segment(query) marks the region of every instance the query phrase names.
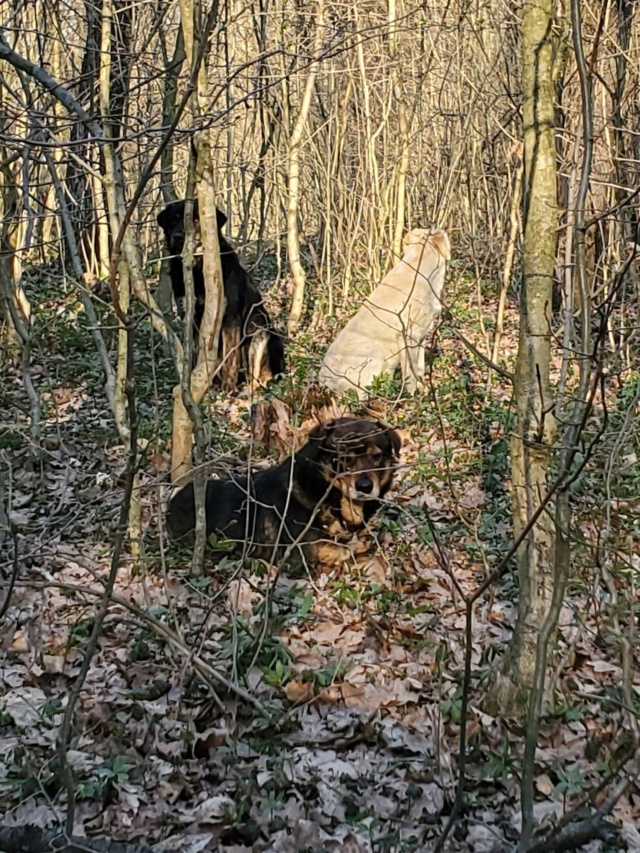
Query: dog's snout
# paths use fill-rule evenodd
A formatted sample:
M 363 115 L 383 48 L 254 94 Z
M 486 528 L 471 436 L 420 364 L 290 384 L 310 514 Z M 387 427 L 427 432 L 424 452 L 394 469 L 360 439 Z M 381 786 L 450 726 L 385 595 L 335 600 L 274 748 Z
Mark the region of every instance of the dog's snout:
M 178 254 L 182 252 L 184 245 L 184 229 L 181 227 L 172 231 L 168 241 L 170 249 L 173 253 Z
M 357 490 L 362 493 L 368 494 L 372 492 L 374 484 L 372 478 L 367 475 L 358 478 L 355 485 Z

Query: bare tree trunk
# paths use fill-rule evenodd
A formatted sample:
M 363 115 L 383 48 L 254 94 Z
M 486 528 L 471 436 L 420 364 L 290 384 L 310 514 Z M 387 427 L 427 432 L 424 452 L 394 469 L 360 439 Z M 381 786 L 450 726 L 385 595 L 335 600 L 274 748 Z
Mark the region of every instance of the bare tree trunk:
M 176 39 L 173 56 L 169 62 L 166 52 L 164 33 L 160 31 L 161 45 L 165 54 L 165 62 L 164 91 L 162 101 L 162 123 L 164 128 L 168 129 L 175 116 L 178 79 L 185 59 L 184 40 L 182 27 L 180 27 Z M 166 205 L 177 198 L 173 181 L 173 160 L 174 148 L 172 140 L 169 140 L 161 155 L 160 180 L 162 195 Z
M 0 304 L 2 316 L 5 323 L 5 346 L 14 352 L 12 356 L 16 357 L 22 346 L 22 340 L 14 321 L 14 314 L 23 315 L 28 319 L 30 312 L 30 305 L 24 293 L 18 290 L 14 269 L 15 254 L 17 245 L 18 219 L 16 211 L 17 197 L 12 170 L 12 165 L 5 149 L 0 147 L 0 158 L 3 162 L 0 171 L 0 220 L 2 224 L 2 230 L 0 234 L 0 274 L 2 286 L 0 290 Z
M 96 209 L 104 210 L 104 189 L 94 177 L 101 172 L 99 147 L 95 145 L 95 140 L 89 141 L 86 126 L 81 122 L 77 122 L 72 126 L 71 141 L 77 143 L 78 152 L 93 169 L 93 176 L 74 158 L 69 159 L 63 182 L 68 191 L 68 206 L 75 233 L 76 244 L 85 260 L 85 268 L 92 276 L 99 276 L 108 260 L 108 223 Z M 72 91 L 77 101 L 83 105 L 88 115 L 97 116 L 96 95 L 100 55 L 101 3 L 84 0 L 84 13 L 86 22 L 85 41 L 80 72 L 77 82 Z M 100 256 L 105 248 L 107 253 L 105 257 Z
M 519 423 L 511 441 L 512 498 L 515 537 L 519 536 L 535 513 L 547 491 L 547 480 L 556 427 L 549 381 L 552 299 L 557 230 L 556 159 L 554 128 L 554 5 L 552 0 L 527 0 L 524 6 L 522 28 L 524 163 L 524 245 L 519 344 L 514 382 Z M 518 619 L 510 647 L 506 655 L 493 692 L 492 703 L 496 711 L 506 715 L 524 713 L 533 683 L 538 636 L 551 602 L 555 542 L 553 519 L 544 512 L 520 547 L 517 557 L 520 588 Z
M 287 246 L 289 262 L 294 283 L 288 323 L 288 329 L 291 334 L 298 327 L 302 314 L 304 302 L 306 278 L 300 259 L 300 242 L 298 222 L 299 195 L 300 155 L 301 140 L 306 126 L 317 70 L 317 64 L 311 64 L 309 71 L 299 112 L 292 134 L 289 147 L 288 164 Z M 313 49 L 314 57 L 318 56 L 322 47 L 324 4 L 323 0 L 318 0 L 316 7 L 316 28 Z
M 180 26 L 177 36 L 173 55 L 170 61 L 166 53 L 164 33 L 160 32 L 160 39 L 166 68 L 162 104 L 163 128 L 168 129 L 175 116 L 178 78 L 185 58 L 183 31 Z M 172 140 L 169 140 L 161 155 L 160 176 L 161 191 L 165 205 L 177 199 L 173 179 L 173 162 L 174 148 Z M 156 299 L 161 310 L 168 315 L 171 309 L 172 299 L 172 292 L 169 268 L 170 263 L 168 258 L 163 258 L 161 262 L 158 287 L 156 293 Z
M 374 130 L 374 123 L 372 111 L 370 87 L 367 72 L 363 40 L 359 38 L 356 47 L 361 83 L 362 108 L 364 113 L 364 128 L 366 151 L 366 166 L 369 197 L 366 213 L 365 229 L 367 237 L 367 247 L 372 277 L 376 282 L 381 277 L 380 254 L 380 233 L 382 213 L 382 197 L 380 175 L 376 153 L 376 141 L 386 122 L 386 115 L 383 114 L 377 129 Z M 354 4 L 353 10 L 356 27 L 359 31 L 361 27 L 358 5 Z M 348 283 L 345 277 L 345 294 Z
M 3 146 L 0 147 L 0 304 L 8 325 L 9 335 L 20 351 L 20 364 L 23 383 L 29 402 L 30 429 L 35 449 L 39 445 L 41 434 L 41 409 L 39 395 L 34 385 L 31 370 L 31 306 L 21 285 L 18 272 L 20 268 L 16 261 L 16 252 L 18 247 L 19 223 L 19 196 L 17 186 L 17 176 L 12 169 L 12 165 Z
M 114 52 L 113 39 L 115 24 L 114 0 L 102 0 L 102 15 L 99 83 L 100 111 L 103 117 L 105 176 L 111 202 L 109 211 L 114 243 L 118 235 L 120 217 L 118 213 L 114 132 L 121 126 L 124 94 L 121 94 L 120 106 L 112 120 L 114 92 L 113 67 Z M 119 263 L 119 273 L 117 277 L 117 287 L 118 351 L 114 400 L 114 415 L 116 423 L 130 425 L 136 413 L 126 411 L 131 397 L 127 384 L 133 380 L 129 375 L 132 328 L 129 319 L 131 291 L 128 262 L 123 257 Z M 136 471 L 134 475 L 134 487 L 128 509 L 128 520 L 127 529 L 132 556 L 137 559 L 140 553 L 141 511 L 139 492 L 135 487 L 139 481 Z M 131 454 L 134 449 L 130 447 L 132 438 L 130 429 L 125 433 L 127 450 Z
M 105 209 L 103 184 L 97 171 L 90 177 L 90 183 L 93 199 L 95 218 L 96 240 L 97 252 L 93 253 L 94 265 L 93 274 L 100 279 L 109 280 L 109 262 L 110 244 L 108 211 Z
M 113 27 L 113 0 L 103 0 L 102 9 L 101 44 L 99 74 L 99 90 L 100 110 L 103 118 L 105 141 L 103 152 L 105 167 L 105 180 L 110 198 L 108 214 L 111 222 L 111 232 L 115 241 L 118 231 L 117 201 L 115 193 L 114 176 L 116 174 L 113 145 L 111 134 L 112 124 L 110 120 L 112 49 L 111 43 Z M 129 437 L 127 426 L 129 420 L 126 413 L 126 399 L 128 331 L 125 327 L 123 316 L 128 314 L 130 299 L 130 283 L 126 260 L 122 259 L 119 265 L 118 285 L 119 305 L 122 316 L 118 315 L 118 352 L 113 403 L 115 420 L 121 436 L 128 447 Z
M 624 201 L 626 192 L 634 184 L 629 174 L 628 165 L 633 159 L 633 153 L 627 143 L 627 125 L 623 111 L 623 107 L 627 86 L 627 71 L 629 52 L 629 44 L 632 31 L 635 5 L 632 0 L 616 0 L 618 37 L 620 48 L 616 55 L 616 83 L 613 95 L 613 111 L 612 118 L 615 131 L 615 163 L 618 186 L 616 193 L 618 204 Z M 621 212 L 622 224 L 622 235 L 625 240 L 635 240 L 631 211 L 628 206 L 623 206 Z
M 174 390 L 172 466 L 172 483 L 191 469 L 191 450 L 194 433 L 196 446 L 194 488 L 196 511 L 195 541 L 192 564 L 192 573 L 201 575 L 206 541 L 205 509 L 204 505 L 205 481 L 202 465 L 205 453 L 204 428 L 199 405 L 210 387 L 218 362 L 218 345 L 224 306 L 223 282 L 218 235 L 213 165 L 210 132 L 208 128 L 199 133 L 196 138 L 199 185 L 198 191 L 200 230 L 203 248 L 203 272 L 206 290 L 204 312 L 199 331 L 197 362 L 191 374 L 191 348 L 193 311 L 192 248 L 187 246 L 188 231 L 193 232 L 185 211 L 185 248 L 189 254 L 185 268 L 185 287 L 189 301 L 185 321 L 186 351 L 180 383 Z M 201 57 L 196 52 L 196 44 L 207 46 L 211 27 L 217 15 L 218 6 L 215 2 L 209 11 L 207 24 L 203 26 L 201 0 L 181 0 L 180 4 L 186 56 L 193 73 Z M 202 60 L 198 70 L 196 88 L 192 101 L 192 112 L 197 123 L 208 113 L 210 97 L 205 64 Z M 193 182 L 190 177 L 187 195 Z
M 205 308 L 200 330 L 196 364 L 185 387 L 184 378 L 191 368 L 188 357 L 184 357 L 183 384 L 174 389 L 174 405 L 172 463 L 172 483 L 191 469 L 192 420 L 189 416 L 189 409 L 199 405 L 210 386 L 217 364 L 218 344 L 223 305 L 222 272 L 220 262 L 220 256 L 209 132 L 205 130 L 197 135 L 198 167 L 201 178 L 199 192 L 199 209 L 200 225 L 203 247 L 203 269 L 206 289 Z M 200 0 L 181 0 L 181 13 L 186 57 L 192 70 L 197 60 L 194 41 L 209 35 L 194 28 L 195 15 L 200 16 Z M 196 119 L 207 111 L 209 100 L 206 72 L 202 61 L 198 74 L 196 92 L 192 100 L 192 108 Z M 190 328 L 184 328 L 187 335 L 192 333 Z M 209 17 L 217 11 L 216 3 Z
M 15 173 L 16 163 L 21 159 L 19 152 L 12 156 L 6 146 L 0 146 L 0 221 L 1 225 L 0 240 L 0 274 L 4 283 L 0 292 L 0 312 L 6 323 L 5 342 L 8 348 L 18 351 L 22 348 L 22 339 L 14 321 L 14 314 L 22 315 L 28 320 L 30 313 L 30 305 L 17 279 L 16 270 L 16 252 L 19 226 L 18 207 L 18 196 L 16 185 L 18 178 Z M 8 120 L 4 114 L 4 89 L 0 86 L 0 131 L 4 134 L 8 129 Z
M 388 0 L 389 36 L 389 51 L 391 62 L 391 79 L 396 106 L 398 113 L 398 127 L 401 149 L 400 159 L 397 171 L 397 179 L 395 213 L 393 220 L 393 255 L 395 264 L 402 256 L 402 243 L 406 212 L 406 181 L 409 168 L 409 133 L 405 100 L 397 56 L 397 25 L 396 0 Z
M 249 220 L 249 213 L 254 195 L 258 191 L 259 199 L 258 232 L 255 251 L 258 256 L 262 253 L 267 212 L 266 173 L 267 157 L 275 142 L 277 124 L 281 122 L 282 114 L 281 105 L 277 102 L 271 103 L 267 96 L 270 77 L 270 66 L 265 55 L 267 51 L 267 28 L 269 5 L 269 0 L 257 0 L 257 13 L 253 12 L 253 28 L 259 53 L 261 57 L 257 67 L 256 86 L 258 93 L 258 104 L 260 135 L 260 142 L 255 171 L 246 198 L 246 202 L 240 238 L 244 243 L 246 239 Z
M 551 600 L 540 627 L 537 644 L 534 677 L 528 711 L 521 791 L 522 815 L 522 832 L 519 850 L 529 849 L 534 833 L 534 788 L 537 739 L 544 698 L 548 646 L 555 636 L 570 572 L 571 507 L 569 487 L 572 481 L 569 477 L 597 385 L 591 383 L 593 358 L 591 333 L 591 302 L 588 281 L 585 242 L 586 232 L 585 211 L 593 154 L 593 99 L 590 72 L 587 65 L 582 38 L 582 25 L 579 0 L 571 0 L 572 32 L 581 91 L 583 159 L 573 215 L 575 238 L 574 289 L 581 294 L 581 324 L 579 349 L 577 355 L 579 377 L 578 388 L 572 391 L 567 412 L 563 412 L 564 431 L 560 453 L 560 475 L 565 474 L 567 479 L 558 488 L 555 503 L 555 557 Z M 563 357 L 565 361 L 574 360 L 573 350 L 565 350 Z M 593 50 L 591 60 L 595 66 L 597 45 Z M 579 464 L 574 478 L 580 470 Z
M 496 328 L 491 358 L 494 363 L 499 363 L 501 341 L 504 328 L 504 319 L 508 290 L 510 284 L 519 226 L 519 215 L 522 192 L 522 185 L 524 164 L 521 146 L 517 145 L 514 152 L 516 160 L 513 194 L 510 212 L 510 228 L 502 275 L 502 279 L 496 321 Z M 492 379 L 493 373 L 489 371 L 489 383 Z

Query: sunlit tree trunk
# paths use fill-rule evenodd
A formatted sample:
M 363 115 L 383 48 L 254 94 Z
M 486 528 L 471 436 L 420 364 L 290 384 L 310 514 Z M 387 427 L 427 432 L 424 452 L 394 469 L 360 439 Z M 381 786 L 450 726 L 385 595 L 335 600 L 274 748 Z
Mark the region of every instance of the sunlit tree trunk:
M 103 153 L 105 165 L 105 184 L 108 188 L 109 198 L 107 225 L 110 221 L 114 241 L 119 227 L 114 175 L 115 171 L 113 144 L 111 140 L 110 103 L 111 81 L 111 38 L 113 23 L 113 8 L 111 0 L 104 0 L 102 6 L 101 44 L 99 74 L 99 91 L 100 109 L 103 119 L 103 129 L 106 141 L 103 147 Z M 128 444 L 128 419 L 126 413 L 127 349 L 127 331 L 121 318 L 118 317 L 118 353 L 114 402 L 114 416 L 121 436 Z M 119 304 L 123 316 L 128 312 L 130 296 L 128 272 L 125 268 L 127 262 L 123 260 L 120 265 L 121 273 L 118 278 Z M 98 193 L 102 195 L 101 182 L 96 180 Z
M 365 228 L 369 261 L 372 277 L 376 282 L 381 275 L 379 248 L 381 240 L 381 219 L 384 223 L 380 170 L 376 152 L 376 141 L 387 121 L 387 113 L 383 112 L 376 126 L 371 100 L 371 89 L 363 41 L 359 39 L 356 46 L 358 67 L 360 75 L 359 98 L 362 104 L 364 135 L 364 142 L 366 149 L 365 165 L 366 169 L 367 197 L 368 202 L 365 206 Z M 357 3 L 353 8 L 354 20 L 358 31 L 363 26 Z
M 100 165 L 99 150 L 94 141 L 89 141 L 86 127 L 81 121 L 72 124 L 71 137 L 75 149 L 92 169 L 87 171 L 76 158 L 68 158 L 65 174 L 61 175 L 63 184 L 68 190 L 68 207 L 75 233 L 75 241 L 81 253 L 86 272 L 92 277 L 99 277 L 108 263 L 109 248 L 108 243 L 108 222 L 104 213 L 103 188 L 100 182 Z M 83 51 L 80 72 L 73 88 L 73 94 L 91 116 L 98 116 L 97 100 L 101 29 L 101 3 L 83 1 L 83 13 L 85 22 Z M 107 255 L 101 257 L 103 249 Z
M 120 125 L 121 113 L 112 120 L 114 90 L 113 77 L 113 39 L 115 10 L 112 0 L 102 0 L 101 44 L 99 74 L 99 98 L 105 141 L 103 148 L 108 204 L 107 214 L 104 218 L 106 225 L 110 224 L 114 242 L 117 236 L 122 215 L 118 201 L 118 175 L 113 134 Z M 129 321 L 130 299 L 131 295 L 129 269 L 126 258 L 121 258 L 119 264 L 119 272 L 116 282 L 117 298 L 118 341 L 114 403 L 114 417 L 120 434 L 124 439 L 129 453 L 132 438 L 129 426 L 135 416 L 133 412 L 128 412 L 129 395 L 127 385 L 133 380 L 129 374 L 132 327 Z M 134 491 L 129 505 L 128 534 L 132 556 L 138 559 L 140 552 L 141 521 L 140 516 L 141 508 L 138 485 L 140 476 L 136 470 L 134 474 Z M 103 196 L 98 182 L 96 201 Z M 104 233 L 101 239 L 101 251 L 105 238 Z
M 391 62 L 391 79 L 395 102 L 398 113 L 398 131 L 401 150 L 397 171 L 396 201 L 392 219 L 393 251 L 395 264 L 402 256 L 402 239 L 405 226 L 406 208 L 406 181 L 409 168 L 409 133 L 406 106 L 397 54 L 397 23 L 396 0 L 388 0 L 389 38 L 389 51 Z
M 0 315 L 5 321 L 4 345 L 16 349 L 20 357 L 20 365 L 24 387 L 28 398 L 31 434 L 35 450 L 41 437 L 41 411 L 39 394 L 34 384 L 31 369 L 31 305 L 22 286 L 22 266 L 18 251 L 21 247 L 20 232 L 20 215 L 21 209 L 19 189 L 20 181 L 19 158 L 11 155 L 5 145 L 0 145 Z M 0 91 L 0 131 L 3 135 L 12 129 L 3 111 L 4 92 Z
M 552 292 L 558 221 L 556 190 L 556 154 L 554 134 L 554 40 L 552 30 L 555 9 L 552 0 L 527 0 L 524 6 L 522 29 L 523 70 L 524 185 L 523 189 L 524 217 L 523 271 L 520 298 L 520 327 L 515 379 L 518 423 L 511 442 L 512 500 L 515 537 L 519 536 L 538 508 L 547 490 L 548 475 L 556 429 L 549 379 L 551 331 Z M 519 548 L 517 558 L 520 589 L 518 618 L 511 644 L 499 675 L 493 697 L 497 710 L 504 714 L 523 713 L 533 681 L 539 631 L 550 605 L 554 559 L 554 525 L 550 515 L 543 512 Z
M 0 170 L 0 220 L 2 224 L 0 235 L 0 300 L 2 318 L 5 325 L 4 336 L 4 347 L 17 353 L 21 347 L 21 337 L 13 318 L 16 314 L 27 322 L 30 314 L 30 306 L 24 294 L 19 292 L 16 287 L 15 262 L 18 228 L 17 203 L 17 192 L 15 188 L 15 180 L 10 160 L 4 147 L 0 147 L 0 158 L 4 161 Z
M 200 225 L 203 247 L 203 261 L 206 292 L 205 308 L 199 336 L 199 345 L 196 364 L 185 387 L 184 372 L 190 370 L 189 358 L 185 359 L 182 387 L 174 388 L 174 404 L 172 466 L 172 481 L 176 481 L 191 468 L 192 422 L 187 407 L 200 404 L 211 383 L 216 367 L 223 295 L 211 153 L 208 129 L 196 137 L 198 152 L 198 169 L 201 180 L 198 194 Z M 201 17 L 201 0 L 181 0 L 180 6 L 185 52 L 189 66 L 193 70 L 196 60 L 196 51 L 203 33 L 198 32 L 194 22 L 196 16 Z M 192 110 L 195 119 L 205 114 L 208 106 L 208 86 L 205 68 L 202 61 L 197 77 L 196 91 L 192 99 Z
M 634 14 L 637 5 L 631 0 L 616 0 L 617 26 L 620 49 L 616 55 L 616 77 L 615 92 L 612 99 L 613 103 L 612 118 L 615 131 L 615 165 L 618 184 L 616 191 L 616 200 L 620 205 L 625 199 L 625 194 L 629 187 L 633 186 L 633 180 L 630 175 L 628 164 L 634 159 L 628 133 L 624 132 L 628 126 L 625 114 L 625 97 L 628 86 L 629 45 L 633 30 Z M 632 211 L 628 205 L 622 207 L 619 227 L 625 240 L 635 240 Z
M 497 364 L 500 359 L 500 349 L 504 325 L 504 320 L 508 291 L 511 281 L 511 277 L 519 228 L 519 218 L 524 166 L 522 146 L 518 145 L 513 147 L 516 161 L 512 200 L 509 219 L 510 223 L 509 234 L 503 269 L 496 321 L 496 328 L 492 353 L 492 361 Z M 490 371 L 489 380 L 490 384 L 494 376 Z
M 192 465 L 191 451 L 194 434 L 196 467 L 194 481 L 196 512 L 196 533 L 192 564 L 194 574 L 201 574 L 206 543 L 204 498 L 205 486 L 203 465 L 205 454 L 204 427 L 199 405 L 210 387 L 218 362 L 218 344 L 224 307 L 224 293 L 218 234 L 211 137 L 211 130 L 207 127 L 196 135 L 199 216 L 203 253 L 203 272 L 205 284 L 205 307 L 199 331 L 197 361 L 191 373 L 192 318 L 193 314 L 193 289 L 189 287 L 190 271 L 185 268 L 188 304 L 185 332 L 187 345 L 180 384 L 175 387 L 172 432 L 172 479 L 173 483 L 189 471 Z M 210 96 L 204 59 L 210 30 L 217 15 L 217 2 L 209 9 L 206 24 L 203 18 L 202 0 L 180 0 L 182 27 L 186 57 L 193 74 L 199 63 L 194 94 L 191 100 L 192 113 L 196 124 L 208 115 Z M 192 174 L 187 186 L 193 185 Z M 185 215 L 185 227 L 189 224 Z
M 289 263 L 294 282 L 293 291 L 288 323 L 289 332 L 293 332 L 299 324 L 303 311 L 306 277 L 300 258 L 300 241 L 298 223 L 300 164 L 300 150 L 302 138 L 306 126 L 318 67 L 314 64 L 309 69 L 299 113 L 292 132 L 289 149 L 288 162 L 287 246 Z M 323 0 L 319 0 L 316 7 L 316 26 L 313 51 L 316 58 L 319 54 L 322 43 L 324 7 Z
M 7 330 L 7 342 L 15 345 L 20 354 L 20 365 L 23 383 L 29 402 L 30 429 L 35 449 L 40 441 L 41 433 L 41 411 L 39 395 L 33 382 L 31 370 L 31 306 L 21 285 L 21 268 L 17 256 L 20 229 L 19 198 L 17 186 L 18 176 L 4 146 L 0 146 L 0 303 Z
M 177 33 L 173 56 L 169 58 L 166 48 L 166 40 L 164 32 L 160 31 L 159 35 L 164 61 L 166 67 L 162 105 L 163 127 L 168 129 L 175 117 L 178 79 L 185 57 L 183 33 L 181 26 Z M 161 190 L 164 203 L 168 204 L 178 198 L 175 190 L 173 173 L 174 163 L 174 147 L 172 138 L 167 144 L 161 155 L 160 176 Z M 172 301 L 172 294 L 169 259 L 165 257 L 161 263 L 159 281 L 156 296 L 160 308 L 166 314 L 170 313 Z

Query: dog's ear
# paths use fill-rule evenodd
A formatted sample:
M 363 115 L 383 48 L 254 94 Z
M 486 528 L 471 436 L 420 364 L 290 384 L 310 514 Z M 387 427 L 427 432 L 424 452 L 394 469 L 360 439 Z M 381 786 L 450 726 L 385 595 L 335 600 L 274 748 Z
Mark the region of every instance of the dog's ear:
M 308 435 L 308 439 L 316 441 L 324 437 L 325 433 L 325 426 L 322 422 L 313 427 Z
M 227 221 L 227 215 L 216 207 L 217 225 L 219 232 L 223 228 Z
M 429 237 L 429 241 L 438 251 L 443 258 L 448 262 L 451 258 L 451 251 L 450 242 L 447 233 L 443 230 L 438 229 L 432 232 Z
M 160 228 L 165 232 L 169 222 L 169 209 L 165 208 L 158 214 L 157 218 L 157 222 Z
M 329 445 L 332 443 L 331 438 L 335 425 L 334 419 L 326 422 L 322 422 L 316 425 L 310 432 L 308 437 L 310 441 L 327 443 L 325 444 Z
M 158 224 L 167 235 L 177 225 L 183 222 L 185 204 L 184 200 L 178 200 L 168 204 L 157 216 L 157 220 Z M 194 219 L 197 219 L 197 200 L 194 204 Z
M 386 435 L 390 442 L 392 450 L 393 456 L 397 459 L 399 456 L 402 442 L 400 437 L 396 430 L 390 427 L 385 430 Z
M 424 245 L 427 241 L 430 233 L 428 230 L 421 228 L 412 228 L 405 236 L 403 240 L 403 245 L 406 247 L 411 245 L 420 246 Z

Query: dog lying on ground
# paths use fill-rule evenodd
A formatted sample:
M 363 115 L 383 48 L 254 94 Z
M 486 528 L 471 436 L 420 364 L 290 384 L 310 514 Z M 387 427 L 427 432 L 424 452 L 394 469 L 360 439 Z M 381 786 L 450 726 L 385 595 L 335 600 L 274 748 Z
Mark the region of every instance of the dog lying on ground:
M 227 220 L 226 214 L 217 209 L 217 222 L 225 301 L 221 330 L 219 352 L 221 385 L 228 392 L 237 388 L 241 372 L 245 374 L 252 391 L 285 370 L 283 337 L 276 332 L 258 289 L 240 263 L 239 258 L 221 232 Z M 184 246 L 184 200 L 170 203 L 156 218 L 164 234 L 168 249 L 172 256 L 170 262 L 170 275 L 173 293 L 180 315 L 184 316 L 183 301 L 186 294 L 181 253 Z M 195 257 L 193 272 L 195 304 L 193 335 L 196 351 L 199 332 L 204 310 L 206 292 L 203 271 L 202 255 Z M 199 214 L 196 200 L 193 214 L 196 236 L 199 232 Z
M 245 554 L 274 563 L 282 560 L 286 550 L 291 549 L 288 561 L 291 566 L 307 565 L 307 561 L 335 565 L 343 562 L 351 556 L 349 548 L 329 540 L 327 527 L 337 520 L 351 528 L 362 526 L 377 510 L 381 500 L 391 487 L 401 444 L 398 432 L 377 422 L 352 418 L 342 418 L 316 426 L 310 433 L 307 443 L 297 452 L 272 468 L 220 480 L 209 480 L 206 489 L 206 535 L 220 535 L 246 549 Z M 169 504 L 167 522 L 169 533 L 176 540 L 192 534 L 195 524 L 195 507 L 193 483 L 189 483 L 176 493 Z
M 423 342 L 442 308 L 441 295 L 444 282 L 446 263 L 450 258 L 450 244 L 447 234 L 441 230 L 414 229 L 405 236 L 403 258 L 386 276 L 331 344 L 324 358 L 319 375 L 320 382 L 335 391 L 343 392 L 355 389 L 360 400 L 366 396 L 366 389 L 377 376 L 391 374 L 400 365 L 405 386 L 410 393 L 414 393 L 425 372 L 425 356 Z

